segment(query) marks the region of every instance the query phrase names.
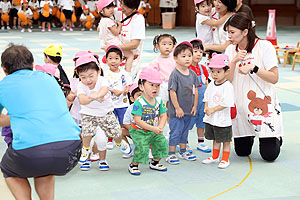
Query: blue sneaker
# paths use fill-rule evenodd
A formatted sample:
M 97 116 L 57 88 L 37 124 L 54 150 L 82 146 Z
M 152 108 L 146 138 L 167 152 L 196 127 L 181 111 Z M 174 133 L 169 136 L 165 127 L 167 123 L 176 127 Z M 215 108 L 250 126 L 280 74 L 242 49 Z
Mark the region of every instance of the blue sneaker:
M 98 165 L 99 163 L 99 170 L 104 171 L 106 171 L 110 169 L 110 168 L 107 162 L 105 161 L 100 161 L 102 162 L 99 161 Z
M 83 163 L 80 167 L 81 172 L 82 171 L 86 171 L 90 170 L 91 166 L 91 160 L 87 160 L 87 161 Z
M 197 150 L 207 153 L 210 153 L 211 151 L 211 149 L 203 143 L 198 143 L 197 148 Z
M 140 175 L 141 173 L 139 169 L 137 168 L 139 167 L 131 167 L 129 166 L 128 170 L 130 174 L 135 175 Z
M 175 165 L 180 163 L 180 162 L 176 155 L 174 153 L 173 155 L 169 155 L 167 159 L 166 157 L 166 162 L 168 162 L 170 164 Z
M 192 161 L 196 160 L 198 158 L 196 156 L 188 152 L 184 152 L 186 153 L 181 153 L 179 154 L 179 158 L 187 160 Z
M 193 153 L 193 151 L 191 147 L 189 147 L 188 143 L 186 146 L 186 151 L 190 153 Z

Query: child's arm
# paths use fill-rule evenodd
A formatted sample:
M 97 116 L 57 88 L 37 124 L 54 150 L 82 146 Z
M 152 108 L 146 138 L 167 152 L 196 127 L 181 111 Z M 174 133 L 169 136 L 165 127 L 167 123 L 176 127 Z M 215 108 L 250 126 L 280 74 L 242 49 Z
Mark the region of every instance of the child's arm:
M 175 91 L 172 88 L 170 91 L 170 95 L 172 103 L 175 109 L 176 115 L 176 117 L 181 118 L 184 116 L 184 113 L 179 104 L 177 99 L 177 95 Z
M 7 115 L 5 115 L 1 114 L 0 117 L 0 126 L 2 127 L 6 126 L 10 126 L 10 117 Z
M 195 116 L 197 112 L 198 98 L 198 90 L 199 89 L 195 88 L 195 93 L 194 102 L 194 106 L 192 107 L 192 111 L 191 112 L 192 116 Z
M 167 113 L 165 113 L 167 112 L 163 113 L 160 115 L 158 127 L 159 127 L 162 131 L 166 123 L 167 119 Z
M 123 95 L 125 95 L 129 92 L 130 88 L 130 84 L 129 86 L 126 86 L 123 92 Z
M 208 108 L 207 106 L 206 111 L 207 112 L 205 112 L 208 116 L 214 113 L 215 112 L 220 111 L 226 108 L 227 107 L 224 107 L 219 105 L 217 106 L 216 106 L 212 108 Z
M 86 105 L 90 103 L 90 102 L 94 100 L 88 96 L 87 96 L 84 94 L 79 94 L 78 97 L 79 101 L 81 105 Z
M 115 95 L 119 97 L 122 93 L 122 91 L 114 89 L 110 91 Z
M 107 28 L 112 32 L 113 35 L 118 36 L 120 34 L 122 27 L 122 25 L 120 21 L 118 20 L 116 21 L 117 25 L 110 27 Z
M 97 92 L 89 94 L 89 96 L 92 100 L 96 100 L 100 102 L 102 102 L 104 98 L 104 97 L 108 92 L 109 91 L 108 86 L 104 86 Z
M 123 124 L 124 128 L 128 130 L 129 130 L 130 124 Z
M 153 132 L 157 134 L 161 134 L 162 132 L 162 130 L 157 126 L 152 126 L 148 124 L 142 120 L 140 115 L 134 115 L 134 120 L 137 125 L 142 128 Z
M 233 15 L 233 12 L 229 12 L 224 16 L 220 18 L 220 19 L 216 21 L 211 19 L 208 19 L 202 22 L 201 24 L 205 24 L 211 26 L 217 26 L 215 27 L 222 25 L 224 23 L 225 23 L 226 20 Z

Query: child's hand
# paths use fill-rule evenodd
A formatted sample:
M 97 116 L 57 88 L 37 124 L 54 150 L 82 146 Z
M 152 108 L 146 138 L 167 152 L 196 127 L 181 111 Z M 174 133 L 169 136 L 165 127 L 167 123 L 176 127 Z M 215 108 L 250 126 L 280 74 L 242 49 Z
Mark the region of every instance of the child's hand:
M 194 106 L 193 105 L 191 113 L 193 117 L 194 116 L 195 116 L 197 112 L 197 108 Z
M 158 135 L 161 135 L 163 132 L 161 128 L 157 126 L 153 128 L 154 130 L 152 131 Z
M 209 115 L 208 116 L 214 113 L 215 112 L 214 108 L 205 108 L 204 110 L 205 114 Z
M 184 113 L 182 109 L 179 107 L 179 108 L 175 110 L 176 114 L 176 117 L 180 118 L 184 117 Z
M 94 93 L 91 93 L 87 96 L 90 98 L 94 100 L 97 100 L 99 97 L 97 93 L 93 92 Z
M 117 26 L 122 27 L 122 23 L 118 20 L 116 20 L 116 22 Z
M 104 97 L 100 97 L 96 99 L 98 102 L 102 103 L 104 101 Z
M 123 93 L 124 96 L 126 96 L 129 91 L 130 90 L 125 89 Z
M 72 92 L 70 92 L 66 98 L 67 98 L 67 100 L 73 103 L 74 99 L 75 101 L 76 96 L 77 95 Z
M 119 97 L 122 93 L 122 91 L 114 89 L 114 90 L 111 91 L 112 93 Z

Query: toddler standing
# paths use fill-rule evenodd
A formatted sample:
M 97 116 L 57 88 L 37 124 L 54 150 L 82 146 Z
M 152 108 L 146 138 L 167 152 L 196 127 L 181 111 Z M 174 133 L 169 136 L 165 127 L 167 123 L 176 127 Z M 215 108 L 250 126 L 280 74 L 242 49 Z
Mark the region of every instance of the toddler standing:
M 230 144 L 232 136 L 232 124 L 230 112 L 230 107 L 234 107 L 234 94 L 232 85 L 226 78 L 229 72 L 229 57 L 224 54 L 213 54 L 209 67 L 211 70 L 211 75 L 214 81 L 209 84 L 205 92 L 204 98 L 205 106 L 204 112 L 206 114 L 204 118 L 205 126 L 205 138 L 209 140 L 213 140 L 213 155 L 209 158 L 202 161 L 204 164 L 208 164 L 215 163 L 219 162 L 219 157 L 220 149 L 223 142 L 223 151 L 222 160 L 217 167 L 222 168 L 227 168 L 230 164 L 229 160 L 230 148 Z
M 11 4 L 10 1 L 6 0 L 3 0 L 3 3 L 1 0 L 0 5 L 1 11 L 1 15 L 2 17 L 4 15 L 8 15 L 8 18 L 9 16 L 8 14 L 9 14 L 11 8 Z M 5 22 L 6 24 L 7 31 L 8 30 L 10 30 L 9 24 L 9 18 L 8 19 L 7 21 L 4 21 L 2 18 L 1 16 L 1 19 L 1 27 L 2 25 L 1 30 L 4 30 L 5 29 L 4 24 Z

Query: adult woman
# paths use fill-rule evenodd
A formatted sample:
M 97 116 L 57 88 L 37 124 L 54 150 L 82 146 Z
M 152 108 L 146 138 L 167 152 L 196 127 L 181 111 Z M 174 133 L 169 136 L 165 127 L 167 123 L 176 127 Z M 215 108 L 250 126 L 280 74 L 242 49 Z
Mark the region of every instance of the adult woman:
M 1 59 L 3 70 L 7 76 L 0 82 L 0 111 L 4 108 L 8 111 L 13 137 L 12 144 L 10 144 L 0 163 L 0 167 L 6 182 L 12 193 L 16 199 L 31 199 L 31 188 L 27 178 L 33 177 L 36 191 L 40 199 L 54 199 L 54 175 L 64 175 L 70 171 L 77 163 L 80 156 L 81 142 L 79 137 L 80 131 L 69 113 L 64 95 L 56 81 L 52 76 L 40 71 L 32 71 L 33 61 L 33 57 L 30 51 L 26 47 L 17 45 L 10 45 L 2 54 Z M 0 117 L 0 126 L 8 126 L 9 124 L 6 117 Z
M 121 0 L 120 3 L 121 8 L 123 16 L 122 14 L 121 18 L 122 26 L 121 36 L 123 45 L 119 47 L 124 51 L 132 50 L 136 57 L 139 61 L 140 59 L 139 57 L 142 49 L 143 41 L 145 38 L 145 20 L 142 14 L 138 13 L 137 12 L 140 2 L 140 0 Z M 133 75 L 137 72 L 139 64 L 133 63 L 136 65 L 132 67 L 131 72 Z
M 210 50 L 216 52 L 224 52 L 226 48 L 230 43 L 228 39 L 228 33 L 223 29 L 224 25 L 226 22 L 223 23 L 223 24 L 213 29 L 213 36 L 214 44 L 212 45 L 204 45 L 206 51 Z M 235 0 L 213 0 L 214 4 L 216 13 L 211 17 L 216 20 L 217 20 L 221 18 L 230 12 L 235 12 L 236 5 L 237 1 Z
M 237 108 L 237 115 L 233 122 L 233 130 L 236 154 L 240 156 L 246 156 L 250 155 L 255 135 L 259 137 L 259 143 L 260 153 L 263 159 L 268 161 L 272 161 L 276 159 L 280 153 L 281 139 L 283 135 L 282 116 L 281 111 L 274 86 L 278 81 L 278 67 L 275 50 L 271 43 L 265 40 L 261 40 L 256 36 L 251 19 L 244 13 L 237 13 L 231 17 L 223 28 L 229 32 L 229 40 L 232 44 L 227 47 L 225 53 L 230 57 L 230 73 L 228 78 L 232 83 L 234 87 L 236 108 Z

